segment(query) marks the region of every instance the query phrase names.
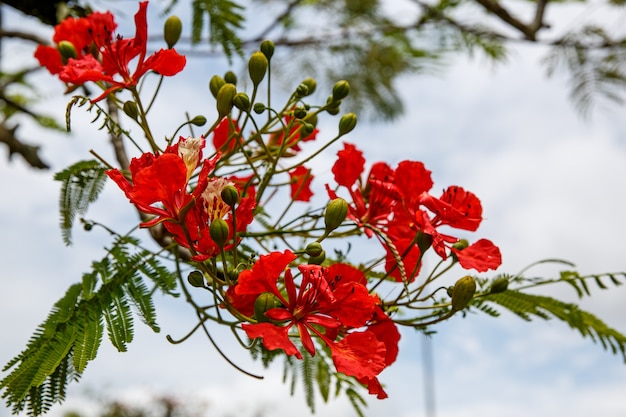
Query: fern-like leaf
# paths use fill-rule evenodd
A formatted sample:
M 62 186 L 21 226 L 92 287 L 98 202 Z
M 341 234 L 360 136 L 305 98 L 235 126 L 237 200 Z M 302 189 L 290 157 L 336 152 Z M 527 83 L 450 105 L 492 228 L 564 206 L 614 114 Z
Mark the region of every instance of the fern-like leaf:
M 106 177 L 104 167 L 98 162 L 94 160 L 89 160 L 76 163 L 55 175 L 54 179 L 62 182 L 59 203 L 60 215 L 61 219 L 60 223 L 63 240 L 66 245 L 71 245 L 71 233 L 76 215 L 84 215 L 89 205 L 96 200 L 104 185 Z
M 209 43 L 221 46 L 226 56 L 230 59 L 236 53 L 241 56 L 243 53 L 242 45 L 240 37 L 236 35 L 236 30 L 241 29 L 245 20 L 244 15 L 240 12 L 244 9 L 241 5 L 229 0 L 192 0 L 192 43 L 196 44 L 200 42 L 201 38 L 202 29 L 204 25 L 204 15 L 208 15 L 209 29 Z
M 594 315 L 581 309 L 575 304 L 563 302 L 553 298 L 509 290 L 502 293 L 488 295 L 484 300 L 500 305 L 526 320 L 531 320 L 533 316 L 545 319 L 556 318 L 567 323 L 571 327 L 577 330 L 584 338 L 589 337 L 595 342 L 600 342 L 605 350 L 610 349 L 613 354 L 621 353 L 623 359 L 626 363 L 626 336 L 608 326 L 604 322 Z

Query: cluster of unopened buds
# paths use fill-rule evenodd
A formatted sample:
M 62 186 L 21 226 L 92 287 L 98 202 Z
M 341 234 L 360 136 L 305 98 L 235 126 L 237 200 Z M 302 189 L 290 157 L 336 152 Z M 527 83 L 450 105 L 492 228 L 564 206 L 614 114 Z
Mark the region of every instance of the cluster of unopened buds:
M 267 351 L 280 350 L 299 359 L 323 350 L 328 353 L 337 371 L 354 378 L 379 398 L 387 397 L 377 376 L 398 357 L 399 324 L 422 328 L 465 308 L 477 289 L 473 277 L 462 277 L 449 291 L 449 300 L 432 308 L 438 312 L 419 318 L 396 318 L 397 310 L 434 300 L 434 294 L 426 294 L 425 286 L 442 275 L 420 271 L 425 253 L 431 248 L 444 262 L 479 272 L 496 269 L 502 262 L 498 247 L 485 238 L 472 243 L 441 231 L 442 227 L 475 232 L 482 221 L 482 204 L 474 194 L 458 186 L 447 187 L 439 197 L 431 194 L 433 183 L 430 172 L 421 162 L 405 160 L 394 168 L 383 162 L 372 163 L 367 174 L 364 154 L 351 143 L 344 143 L 332 168 L 334 183 L 325 184 L 324 209 L 308 209 L 294 217 L 286 214 L 298 203 L 310 203 L 314 194 L 312 169 L 305 167 L 323 149 L 354 129 L 357 117 L 351 112 L 340 118 L 338 135 L 308 157 L 302 150 L 303 142 L 314 141 L 321 135 L 315 127 L 318 113 L 336 114 L 350 87 L 346 81 L 337 82 L 325 105 L 314 107 L 301 101 L 316 89 L 313 79 L 303 81 L 280 112 L 254 100 L 273 53 L 273 44 L 267 40 L 251 57 L 248 70 L 254 89 L 251 96 L 237 90 L 232 74 L 211 79 L 210 88 L 217 102 L 217 121 L 202 135 L 169 140 L 161 148 L 150 131 L 138 88 L 140 79 L 151 72 L 172 77 L 185 67 L 185 58 L 172 48 L 181 32 L 178 21 L 169 19 L 165 29 L 169 48 L 147 56 L 146 1 L 135 16 L 136 32 L 135 38 L 114 37 L 115 21 L 110 13 L 93 13 L 86 17 L 67 19 L 55 28 L 55 46 L 41 46 L 35 56 L 51 73 L 56 75 L 72 89 L 92 81 L 104 90 L 92 103 L 108 98 L 141 126 L 151 149 L 132 160 L 128 167 L 110 168 L 106 172 L 142 215 L 141 228 L 164 227 L 173 242 L 168 249 L 189 255 L 185 260 L 193 269 L 187 280 L 193 287 L 208 290 L 215 301 L 215 321 L 233 326 L 253 340 L 260 339 Z M 381 244 L 381 256 L 358 267 L 344 259 L 333 260 L 324 249 L 327 241 L 352 237 L 376 238 Z M 375 289 L 383 283 L 397 287 L 384 300 Z M 116 93 L 129 90 L 132 99 L 119 102 Z M 258 124 L 254 115 L 266 115 L 267 121 Z M 193 124 L 202 125 L 207 118 L 192 119 Z

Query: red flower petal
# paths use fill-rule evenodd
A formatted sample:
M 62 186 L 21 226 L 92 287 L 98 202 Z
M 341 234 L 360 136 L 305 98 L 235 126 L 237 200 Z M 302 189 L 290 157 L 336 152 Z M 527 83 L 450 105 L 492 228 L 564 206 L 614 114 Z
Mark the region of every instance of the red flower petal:
M 245 270 L 240 273 L 237 285 L 235 289 L 237 294 L 260 294 L 264 292 L 270 292 L 278 296 L 282 301 L 284 298 L 277 289 L 276 282 L 289 263 L 297 258 L 289 249 L 283 253 L 279 252 L 273 252 L 267 255 L 261 255 L 254 265 L 251 270 Z
M 303 201 L 308 202 L 313 195 L 310 187 L 313 177 L 311 170 L 306 168 L 302 165 L 300 165 L 290 172 L 289 171 L 291 192 L 291 198 L 296 201 Z
M 333 361 L 337 370 L 347 375 L 356 377 L 358 379 L 367 378 L 365 379 L 373 378 L 381 372 L 385 367 L 385 345 L 377 339 L 372 332 L 366 331 L 364 332 L 358 332 L 349 334 L 337 343 L 329 343 Z
M 332 170 L 336 182 L 340 185 L 351 188 L 352 186 L 362 174 L 364 169 L 365 160 L 362 155 L 362 152 L 357 149 L 354 145 L 348 143 L 344 143 L 344 149 L 337 152 L 338 158 L 333 166 Z
M 500 249 L 490 241 L 486 239 L 481 239 L 476 242 L 465 249 L 459 250 L 452 248 L 452 250 L 456 256 L 461 266 L 466 269 L 474 269 L 479 272 L 485 272 L 490 269 L 496 270 L 502 262 Z
M 288 334 L 290 326 L 284 327 L 277 326 L 270 323 L 265 323 L 249 324 L 245 323 L 241 325 L 243 329 L 250 338 L 262 338 L 263 344 L 268 350 L 283 349 L 287 355 L 293 355 L 302 360 L 302 356 L 296 347 L 290 340 Z

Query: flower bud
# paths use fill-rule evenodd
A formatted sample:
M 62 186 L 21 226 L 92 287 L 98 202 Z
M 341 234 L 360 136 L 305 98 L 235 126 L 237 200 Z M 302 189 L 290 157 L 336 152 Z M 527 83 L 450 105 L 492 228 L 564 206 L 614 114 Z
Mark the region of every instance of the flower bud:
M 344 199 L 340 198 L 335 198 L 329 202 L 325 210 L 324 218 L 326 231 L 329 232 L 337 228 L 345 219 L 347 215 L 348 211 L 348 204 Z
M 237 83 L 237 78 L 236 74 L 232 71 L 227 71 L 224 75 L 224 79 L 226 83 L 230 83 L 236 85 Z
M 71 42 L 65 40 L 58 42 L 57 48 L 62 58 L 63 63 L 67 63 L 70 58 L 77 58 L 77 53 L 75 47 Z
M 260 51 L 255 51 L 251 56 L 248 63 L 249 76 L 255 86 L 259 84 L 263 79 L 266 73 L 268 65 L 268 60 L 266 56 Z
M 300 133 L 301 138 L 305 138 L 311 135 L 315 129 L 315 127 L 311 124 L 303 121 L 299 124 L 301 124 Z
M 302 119 L 307 115 L 307 111 L 302 107 L 300 106 L 298 106 L 294 108 L 293 113 L 294 117 L 295 117 L 298 119 Z
M 460 239 L 452 245 L 452 248 L 459 250 L 462 250 L 468 247 L 469 246 L 469 242 L 465 239 Z
M 493 294 L 500 293 L 505 291 L 508 289 L 509 279 L 506 277 L 501 276 L 493 280 L 493 281 L 490 288 L 490 293 Z
M 220 89 L 226 82 L 223 78 L 217 75 L 214 75 L 211 79 L 209 85 L 210 90 L 213 96 L 216 98 L 218 93 Z
M 329 101 L 331 102 L 328 102 L 326 107 L 325 109 L 330 115 L 334 115 L 333 116 L 338 114 L 340 110 L 340 104 L 339 102 L 335 102 Z
M 254 303 L 254 315 L 255 319 L 259 322 L 268 322 L 269 318 L 264 314 L 271 309 L 279 306 L 280 302 L 274 294 L 267 292 L 260 294 L 257 298 Z
M 189 284 L 193 286 L 194 287 L 198 287 L 200 288 L 205 286 L 205 279 L 203 273 L 199 271 L 195 270 L 195 271 L 190 272 L 187 278 Z
M 210 236 L 215 243 L 222 249 L 226 243 L 229 237 L 229 227 L 227 223 L 222 219 L 214 219 L 209 228 Z
M 180 38 L 182 31 L 182 22 L 180 18 L 176 16 L 171 16 L 165 21 L 164 28 L 164 39 L 169 49 L 173 48 Z
M 354 129 L 357 123 L 357 117 L 355 113 L 347 113 L 340 118 L 339 125 L 339 136 L 344 135 L 348 133 Z
M 309 264 L 316 265 L 320 265 L 324 262 L 325 258 L 325 252 L 323 249 L 320 254 L 317 256 L 310 256 L 308 262 Z
M 253 111 L 258 114 L 259 114 L 263 113 L 266 109 L 266 106 L 262 103 L 255 103 L 253 107 Z
M 309 92 L 309 88 L 304 84 L 303 83 L 299 84 L 294 93 L 297 98 L 301 98 L 306 96 L 310 94 Z
M 261 43 L 260 47 L 260 51 L 264 54 L 267 59 L 268 60 L 269 60 L 273 57 L 275 47 L 274 43 L 270 40 L 266 40 Z
M 225 83 L 219 90 L 216 98 L 217 102 L 216 105 L 218 113 L 220 119 L 224 117 L 230 113 L 232 109 L 233 105 L 233 99 L 237 92 L 235 85 L 231 83 Z
M 306 246 L 305 251 L 307 255 L 313 258 L 320 256 L 324 251 L 322 245 L 318 242 L 314 242 L 310 243 Z
M 476 283 L 474 278 L 468 275 L 461 278 L 456 282 L 452 291 L 451 302 L 453 310 L 458 311 L 462 310 L 468 305 L 474 294 L 476 290 Z
M 239 202 L 239 193 L 236 187 L 232 185 L 227 185 L 221 190 L 220 196 L 225 203 L 232 208 Z
M 203 126 L 205 125 L 207 121 L 206 117 L 201 115 L 198 115 L 196 116 L 190 120 L 190 123 L 196 126 Z
M 341 80 L 336 83 L 333 88 L 332 93 L 332 100 L 335 101 L 339 101 L 348 96 L 348 95 L 350 91 L 350 86 L 347 80 Z
M 314 93 L 316 89 L 316 81 L 314 78 L 308 77 L 301 82 L 301 85 L 305 85 L 308 89 L 308 91 L 306 95 L 309 95 Z
M 137 120 L 138 116 L 138 108 L 135 102 L 129 100 L 125 102 L 124 101 L 123 108 L 124 113 L 134 120 Z
M 242 111 L 247 112 L 250 110 L 250 100 L 247 94 L 243 92 L 238 92 L 233 99 L 233 103 L 236 108 Z

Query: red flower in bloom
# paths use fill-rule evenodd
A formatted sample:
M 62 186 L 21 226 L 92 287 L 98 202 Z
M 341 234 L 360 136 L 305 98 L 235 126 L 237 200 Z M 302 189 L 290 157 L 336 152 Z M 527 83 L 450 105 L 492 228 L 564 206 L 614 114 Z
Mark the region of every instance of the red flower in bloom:
M 302 265 L 298 267 L 303 277 L 298 287 L 291 272 L 286 266 L 297 258 L 292 252 L 275 252 L 260 257 L 252 268 L 241 273 L 230 299 L 237 302 L 237 297 L 247 297 L 271 292 L 284 306 L 270 309 L 264 314 L 273 321 L 241 325 L 250 338 L 262 337 L 264 346 L 269 350 L 282 349 L 288 354 L 301 359 L 302 354 L 289 338 L 290 329 L 296 327 L 304 348 L 312 355 L 316 354 L 312 336 L 317 336 L 328 345 L 337 370 L 368 384 L 389 364 L 388 359 L 396 357 L 392 350 L 397 349 L 397 341 L 389 330 L 378 329 L 374 331 L 347 332 L 351 330 L 367 326 L 373 319 L 378 323 L 378 313 L 385 315 L 377 310 L 378 297 L 370 294 L 364 284 L 365 280 L 363 273 L 348 265 L 338 265 L 327 268 L 315 265 Z M 282 272 L 285 294 L 277 287 Z M 387 348 L 393 352 L 387 357 Z M 387 339 L 381 341 L 377 335 Z
M 274 147 L 279 147 L 283 145 L 287 140 L 286 147 L 295 152 L 299 152 L 301 149 L 299 145 L 300 141 L 310 141 L 315 140 L 319 130 L 316 128 L 310 133 L 304 136 L 302 134 L 302 123 L 291 115 L 289 115 L 284 118 L 286 126 L 292 126 L 286 136 L 284 130 L 272 135 L 267 146 Z
M 477 230 L 482 220 L 482 208 L 481 203 L 477 196 L 459 186 L 451 186 L 446 189 L 438 199 L 426 193 L 420 194 L 420 202 L 432 212 L 436 215 L 431 221 L 434 226 L 447 225 L 459 229 L 473 231 Z
M 502 261 L 501 254 L 499 248 L 490 241 L 486 239 L 481 239 L 471 245 L 461 250 L 452 247 L 451 250 L 456 256 L 460 265 L 465 269 L 474 269 L 479 272 L 485 272 L 490 269 L 495 270 L 501 265 Z
M 55 27 L 53 40 L 57 45 L 62 42 L 69 42 L 73 47 L 76 55 L 74 59 L 79 60 L 91 55 L 93 51 L 92 44 L 97 48 L 104 44 L 104 39 L 109 39 L 112 31 L 117 27 L 112 14 L 108 12 L 105 13 L 95 12 L 84 18 L 75 18 L 71 16 L 65 19 Z M 35 52 L 35 56 L 42 66 L 46 67 L 51 74 L 57 74 L 61 72 L 67 63 L 61 55 L 57 47 L 40 45 Z
M 310 187 L 313 177 L 310 170 L 301 165 L 289 172 L 291 191 L 291 198 L 296 201 L 309 201 L 313 194 Z
M 188 212 L 208 184 L 208 176 L 214 167 L 219 155 L 212 160 L 205 160 L 199 177 L 200 181 L 192 193 L 188 192 L 188 182 L 192 172 L 198 167 L 201 155 L 201 149 L 204 145 L 204 139 L 185 139 L 181 138 L 178 144 L 167 149 L 163 154 L 157 155 L 150 153 L 145 153 L 139 158 L 133 158 L 129 166 L 131 177 L 130 181 L 117 169 L 108 170 L 106 174 L 124 191 L 128 199 L 142 212 L 155 215 L 155 219 L 141 224 L 142 227 L 149 227 L 164 221 L 170 221 L 175 223 L 184 222 Z
M 133 88 L 137 85 L 139 79 L 150 70 L 165 76 L 175 75 L 183 69 L 186 63 L 185 57 L 179 54 L 173 49 L 161 50 L 146 58 L 147 50 L 147 2 L 141 2 L 138 11 L 135 16 L 136 32 L 135 37 L 130 39 L 124 39 L 120 37 L 113 39 L 112 34 L 115 25 L 110 14 L 98 15 L 86 19 L 88 36 L 84 36 L 83 32 L 75 39 L 67 39 L 74 43 L 77 50 L 76 58 L 69 58 L 66 64 L 59 70 L 58 63 L 50 50 L 43 50 L 36 54 L 42 64 L 49 68 L 52 73 L 59 73 L 59 78 L 65 82 L 79 85 L 89 81 L 106 83 L 110 86 L 98 97 L 93 102 L 100 100 L 112 92 L 120 89 Z M 92 40 L 99 55 L 77 53 L 85 48 L 82 44 L 91 45 Z M 133 72 L 129 67 L 130 61 L 136 59 L 136 67 Z M 66 33 L 66 27 L 72 24 L 65 24 L 64 28 L 60 33 Z M 86 39 L 90 39 L 88 43 L 84 43 Z

